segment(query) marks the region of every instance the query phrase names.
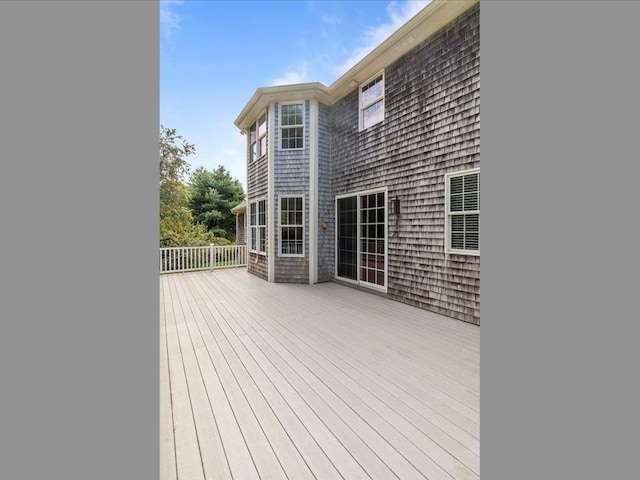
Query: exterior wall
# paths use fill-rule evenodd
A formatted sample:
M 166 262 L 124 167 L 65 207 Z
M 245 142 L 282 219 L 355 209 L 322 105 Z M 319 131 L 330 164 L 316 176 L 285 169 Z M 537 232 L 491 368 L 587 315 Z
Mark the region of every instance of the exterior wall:
M 246 245 L 246 215 L 244 212 L 236 215 L 236 245 Z
M 268 163 L 266 155 L 256 161 L 247 163 L 247 222 L 249 221 L 250 203 L 261 198 L 266 197 L 268 188 Z M 253 274 L 265 280 L 268 280 L 268 270 L 267 259 L 265 255 L 253 253 L 249 252 L 247 268 L 248 272 Z M 249 150 L 247 144 L 247 159 L 249 159 Z M 268 245 L 269 239 L 267 230 L 267 236 L 266 240 Z M 271 214 L 267 211 L 267 215 Z
M 479 325 L 479 256 L 444 254 L 445 200 L 445 173 L 479 167 L 480 154 L 479 113 L 479 6 L 475 7 L 403 57 L 385 70 L 385 121 L 362 132 L 358 131 L 358 89 L 335 104 L 332 109 L 331 156 L 332 195 L 336 195 L 380 187 L 388 187 L 388 199 L 400 197 L 401 209 L 399 216 L 388 212 L 388 297 Z
M 279 104 L 275 107 L 274 130 L 275 145 L 274 154 L 274 191 L 272 191 L 274 211 L 267 213 L 276 219 L 274 237 L 268 252 L 275 252 L 275 282 L 296 283 L 308 283 L 309 279 L 309 143 L 310 136 L 309 125 L 309 101 L 304 101 L 304 148 L 299 150 L 280 150 L 279 113 Z M 304 257 L 285 257 L 279 256 L 280 225 L 279 210 L 279 199 L 280 195 L 304 195 Z
M 330 127 L 330 108 L 320 103 L 319 108 L 318 131 L 318 225 L 318 282 L 330 281 L 334 275 L 334 260 L 335 204 L 331 188 L 331 170 Z M 326 228 L 321 227 L 322 222 L 326 222 Z

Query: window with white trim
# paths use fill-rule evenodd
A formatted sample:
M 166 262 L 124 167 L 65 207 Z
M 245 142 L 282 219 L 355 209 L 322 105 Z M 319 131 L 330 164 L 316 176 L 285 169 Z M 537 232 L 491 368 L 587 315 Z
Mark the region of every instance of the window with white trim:
M 479 168 L 462 172 L 458 172 L 445 175 L 446 212 L 445 239 L 447 253 L 468 254 L 479 254 L 479 227 L 480 205 L 480 175 Z
M 264 156 L 267 152 L 267 114 L 266 112 L 259 117 L 259 118 L 255 123 L 251 125 L 249 131 L 250 153 L 250 161 L 252 162 Z
M 372 79 L 360 87 L 359 95 L 360 117 L 360 130 L 363 130 L 384 120 L 384 72 L 381 72 Z
M 290 104 L 280 104 L 280 122 L 281 140 L 280 144 L 282 150 L 291 149 L 302 149 L 304 146 L 304 103 L 294 103 Z
M 249 207 L 250 239 L 250 251 L 257 253 L 266 253 L 266 200 L 262 200 L 250 203 Z
M 304 196 L 282 196 L 280 200 L 280 256 L 304 256 Z

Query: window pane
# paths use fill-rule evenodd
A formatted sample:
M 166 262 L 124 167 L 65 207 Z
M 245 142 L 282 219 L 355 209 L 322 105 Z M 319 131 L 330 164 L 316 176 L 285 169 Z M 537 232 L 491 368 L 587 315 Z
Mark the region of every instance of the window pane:
M 478 250 L 479 248 L 479 234 L 477 233 L 467 233 L 465 236 L 465 249 L 470 250 Z
M 378 76 L 378 77 L 362 87 L 361 105 L 365 105 L 378 98 L 383 95 L 383 88 L 382 75 Z
M 451 228 L 452 232 L 463 232 L 464 230 L 464 216 L 462 215 L 456 215 L 451 217 Z
M 303 139 L 304 129 L 301 127 L 297 127 L 295 128 L 282 128 L 281 133 L 281 148 L 284 149 L 303 148 Z
M 464 176 L 464 210 L 479 210 L 479 179 L 477 174 Z
M 256 203 L 251 203 L 250 206 L 250 225 L 256 225 Z
M 450 210 L 453 212 L 462 211 L 463 209 L 463 198 L 462 194 L 452 194 L 450 200 Z
M 258 154 L 258 158 L 262 157 L 262 156 L 266 155 L 267 151 L 267 140 L 266 136 L 260 139 L 259 143 Z
M 451 248 L 456 249 L 463 249 L 464 247 L 464 234 L 462 233 L 452 233 L 451 238 Z
M 383 102 L 379 101 L 363 110 L 363 127 L 366 128 L 382 121 L 384 116 Z
M 480 209 L 479 208 L 478 196 L 477 192 L 472 192 L 474 193 L 465 193 L 464 196 L 464 203 L 463 207 L 465 211 L 476 210 Z
M 463 177 L 461 176 L 456 176 L 458 177 L 454 177 L 450 178 L 450 192 L 452 195 L 455 194 L 462 194 L 463 190 Z
M 281 126 L 302 125 L 303 123 L 303 104 L 296 104 L 292 105 L 281 105 Z
M 259 234 L 259 251 L 264 252 L 266 251 L 266 230 L 263 226 L 258 228 Z
M 468 232 L 479 232 L 479 215 L 477 214 L 471 214 L 469 215 L 465 215 L 465 231 Z
M 479 174 L 470 174 L 462 177 L 464 180 L 464 191 L 470 193 L 479 191 Z
M 368 200 L 368 207 L 371 208 L 376 206 L 376 198 L 377 198 L 375 194 L 371 194 L 367 196 Z

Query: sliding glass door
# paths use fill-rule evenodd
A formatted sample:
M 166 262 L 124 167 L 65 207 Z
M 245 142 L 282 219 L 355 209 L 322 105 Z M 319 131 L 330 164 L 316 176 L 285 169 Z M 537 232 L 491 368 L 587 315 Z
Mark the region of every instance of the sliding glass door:
M 336 203 L 337 218 L 336 273 L 337 277 L 345 279 L 378 289 L 386 289 L 386 191 L 372 191 L 352 195 L 338 197 Z

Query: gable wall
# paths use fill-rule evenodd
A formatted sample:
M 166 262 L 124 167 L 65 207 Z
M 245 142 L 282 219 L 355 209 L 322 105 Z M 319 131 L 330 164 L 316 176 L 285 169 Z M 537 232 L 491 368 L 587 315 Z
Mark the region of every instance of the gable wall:
M 479 257 L 464 255 L 444 255 L 444 173 L 479 167 L 480 152 L 479 117 L 479 5 L 475 7 L 403 57 L 385 70 L 385 122 L 358 133 L 358 89 L 354 91 L 332 107 L 331 163 L 332 196 L 380 187 L 388 187 L 388 200 L 399 196 L 402 210 L 399 215 L 389 213 L 388 236 L 388 297 L 479 325 Z

